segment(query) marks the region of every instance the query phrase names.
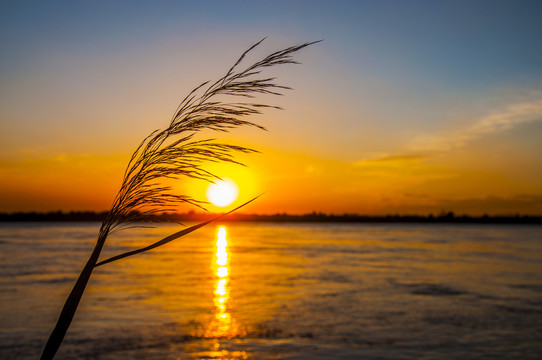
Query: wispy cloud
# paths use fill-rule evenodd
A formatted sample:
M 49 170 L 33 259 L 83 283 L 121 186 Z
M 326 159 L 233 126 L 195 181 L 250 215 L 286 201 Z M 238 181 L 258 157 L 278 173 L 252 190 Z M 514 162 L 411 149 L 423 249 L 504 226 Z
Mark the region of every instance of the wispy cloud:
M 437 154 L 445 153 L 464 146 L 470 142 L 477 139 L 490 134 L 508 130 L 522 124 L 537 121 L 542 121 L 542 99 L 538 99 L 533 101 L 513 104 L 507 106 L 475 120 L 468 126 L 464 128 L 444 134 L 430 134 L 417 136 L 410 141 L 403 152 L 387 154 L 381 154 L 372 158 L 356 162 L 355 165 L 367 164 L 369 162 L 410 161 L 422 160 Z
M 427 154 L 419 153 L 401 153 L 403 154 L 398 154 L 382 155 L 378 157 L 371 159 L 365 161 L 374 162 L 384 162 L 405 161 L 418 160 L 422 160 L 428 157 L 428 155 Z
M 521 124 L 542 120 L 542 98 L 535 101 L 510 105 L 505 108 L 487 115 L 479 119 L 469 126 L 462 130 L 443 135 L 438 135 L 422 136 L 414 139 L 409 148 L 415 151 L 420 151 L 424 153 L 444 152 L 464 146 L 469 142 L 486 135 L 511 129 Z
M 513 215 L 517 213 L 529 214 L 533 215 L 542 214 L 542 196 L 535 194 L 526 194 L 506 196 L 494 196 L 466 197 L 457 199 L 421 197 L 417 195 L 404 194 L 415 200 L 402 205 L 397 211 L 416 213 L 437 213 L 443 210 L 452 210 L 458 214 L 483 215 L 481 214 L 504 215 Z

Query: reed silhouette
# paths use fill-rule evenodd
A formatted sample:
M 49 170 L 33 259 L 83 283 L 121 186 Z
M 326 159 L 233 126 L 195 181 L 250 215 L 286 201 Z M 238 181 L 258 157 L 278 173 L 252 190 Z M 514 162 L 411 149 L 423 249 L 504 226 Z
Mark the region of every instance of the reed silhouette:
M 279 108 L 271 105 L 251 102 L 225 102 L 221 100 L 222 95 L 245 98 L 251 98 L 263 94 L 280 95 L 282 91 L 290 88 L 275 83 L 275 77 L 262 77 L 262 71 L 266 68 L 284 64 L 296 64 L 292 54 L 316 42 L 309 42 L 279 50 L 243 68 L 243 61 L 248 53 L 254 50 L 265 39 L 261 39 L 244 52 L 224 76 L 214 82 L 204 82 L 189 93 L 181 102 L 174 114 L 168 127 L 163 130 L 156 130 L 144 139 L 134 152 L 127 166 L 121 186 L 105 219 L 102 223 L 94 249 L 78 278 L 61 311 L 59 317 L 42 353 L 41 359 L 53 359 L 63 341 L 94 268 L 109 262 L 156 248 L 206 225 L 224 215 L 182 230 L 146 247 L 99 262 L 100 253 L 108 237 L 112 232 L 135 226 L 133 223 L 157 218 L 150 216 L 166 211 L 171 211 L 184 202 L 205 209 L 205 202 L 186 195 L 172 193 L 172 186 L 164 185 L 163 180 L 187 177 L 212 182 L 220 177 L 204 169 L 206 162 L 228 162 L 240 164 L 234 157 L 234 153 L 251 153 L 256 151 L 249 148 L 217 142 L 213 139 L 195 140 L 194 136 L 202 130 L 227 131 L 242 126 L 250 126 L 265 129 L 257 124 L 244 119 L 248 116 L 259 114 L 266 108 Z M 229 212 L 237 210 L 255 199 L 254 199 Z

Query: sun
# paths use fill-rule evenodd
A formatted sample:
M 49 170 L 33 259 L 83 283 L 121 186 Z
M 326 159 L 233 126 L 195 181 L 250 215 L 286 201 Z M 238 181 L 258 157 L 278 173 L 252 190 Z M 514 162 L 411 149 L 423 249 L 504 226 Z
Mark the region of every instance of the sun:
M 237 199 L 238 193 L 238 188 L 235 182 L 230 179 L 224 179 L 222 180 L 218 180 L 208 186 L 206 193 L 207 198 L 210 202 L 216 206 L 220 207 L 224 207 L 229 205 Z

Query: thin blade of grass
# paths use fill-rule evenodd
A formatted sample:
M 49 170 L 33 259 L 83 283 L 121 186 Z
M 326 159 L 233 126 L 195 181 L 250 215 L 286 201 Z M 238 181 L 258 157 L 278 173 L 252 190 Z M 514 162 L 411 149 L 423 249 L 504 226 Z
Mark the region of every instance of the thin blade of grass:
M 208 224 L 217 220 L 245 206 L 260 197 L 262 195 L 258 195 L 258 196 L 233 209 L 228 212 L 218 216 L 212 219 L 190 227 L 182 230 L 166 237 L 163 239 L 152 244 L 148 246 L 127 252 L 107 259 L 97 263 L 93 266 L 96 267 L 101 266 L 108 263 L 118 260 L 147 251 L 151 250 L 158 247 L 166 244 L 180 237 L 188 234 Z
M 57 321 L 57 323 L 50 336 L 42 353 L 41 360 L 49 360 L 53 359 L 61 344 L 72 321 L 89 279 L 91 275 L 105 241 L 105 236 L 100 236 L 94 249 L 66 301 Z

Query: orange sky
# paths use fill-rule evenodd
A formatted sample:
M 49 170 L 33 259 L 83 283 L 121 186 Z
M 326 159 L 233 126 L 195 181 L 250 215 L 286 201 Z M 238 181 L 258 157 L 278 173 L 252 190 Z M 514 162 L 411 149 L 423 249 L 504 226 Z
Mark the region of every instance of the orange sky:
M 288 2 L 278 2 L 263 13 L 231 14 L 237 21 L 224 22 L 220 3 L 209 12 L 195 4 L 182 10 L 172 3 L 169 9 L 146 7 L 137 1 L 128 12 L 105 11 L 103 4 L 40 8 L 3 4 L 3 13 L 11 15 L 0 30 L 5 50 L 0 62 L 0 211 L 107 210 L 113 200 L 131 152 L 150 131 L 166 127 L 176 105 L 195 85 L 222 75 L 242 51 L 264 36 L 269 36 L 256 54 L 262 56 L 281 47 L 322 38 L 326 40 L 296 55 L 303 64 L 270 70 L 280 83 L 295 88 L 283 97 L 265 97 L 258 100 L 283 107 L 283 111 L 273 110 L 252 119 L 270 130 L 241 129 L 224 137 L 225 141 L 254 148 L 262 152 L 241 158 L 249 167 L 215 166 L 210 169 L 239 183 L 240 198 L 232 207 L 265 191 L 265 195 L 242 211 L 256 213 L 304 213 L 313 211 L 368 214 L 454 212 L 473 214 L 542 214 L 542 53 L 538 44 L 542 30 L 529 1 L 522 7 L 500 2 L 489 11 L 481 7 L 451 3 L 384 6 L 379 2 L 345 2 L 340 8 L 318 3 L 307 9 L 296 3 L 283 12 Z M 204 200 L 206 185 L 182 180 L 174 186 L 178 191 Z M 517 14 L 517 23 L 503 24 L 509 13 Z M 206 133 L 202 137 L 216 137 L 222 134 Z M 74 16 L 86 14 L 74 23 Z

